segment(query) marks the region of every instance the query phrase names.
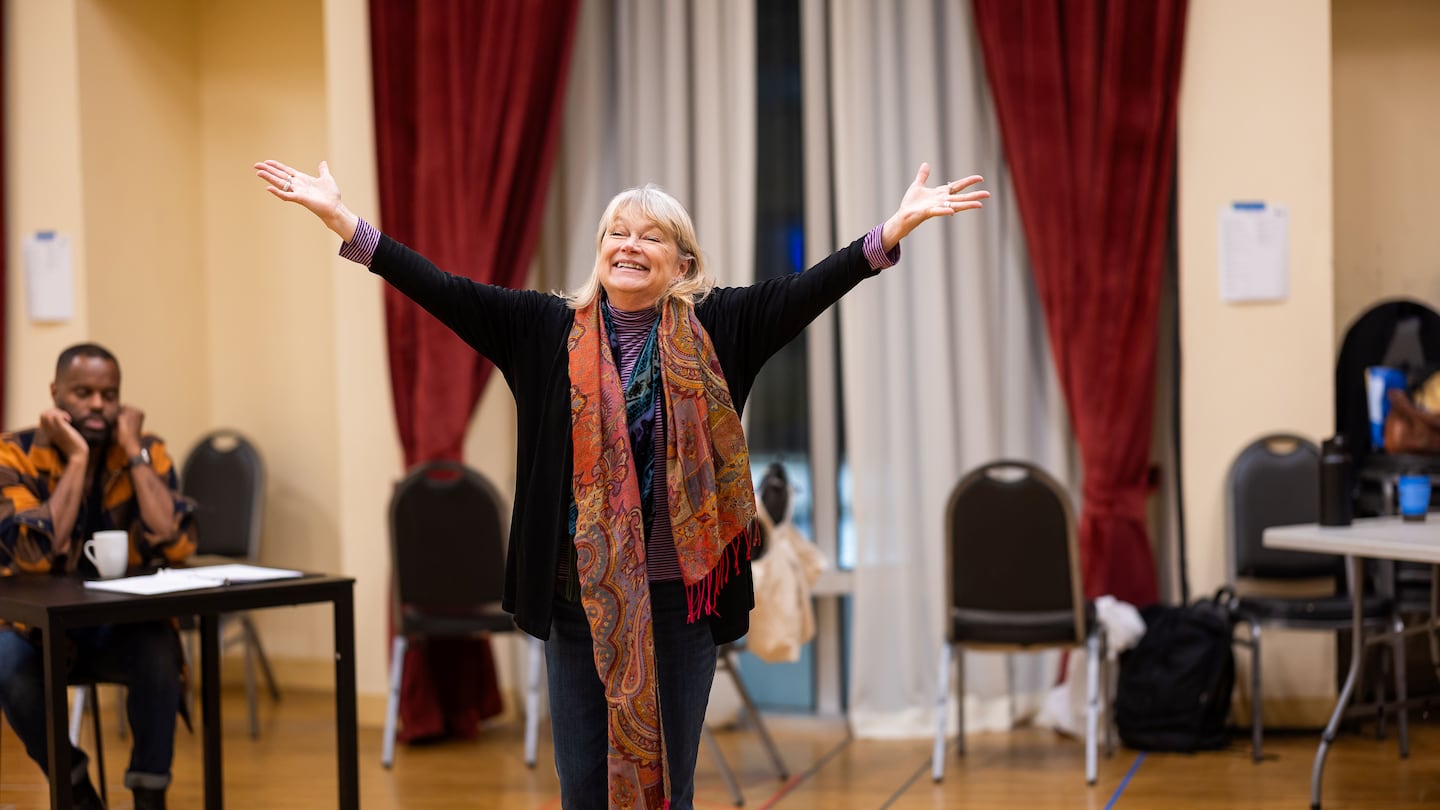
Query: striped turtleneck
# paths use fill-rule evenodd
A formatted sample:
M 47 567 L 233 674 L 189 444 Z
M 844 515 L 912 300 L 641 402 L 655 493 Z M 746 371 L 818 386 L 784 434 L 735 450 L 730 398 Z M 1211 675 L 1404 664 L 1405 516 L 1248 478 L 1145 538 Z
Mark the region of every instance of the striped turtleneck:
M 665 474 L 666 442 L 663 392 L 657 392 L 652 436 L 656 469 L 652 481 L 653 517 L 646 545 L 647 570 L 651 582 L 678 580 L 682 578 L 672 534 Z M 620 350 L 620 356 L 616 359 L 620 374 L 622 391 L 628 386 L 636 360 L 651 329 L 659 318 L 659 310 L 653 307 L 635 311 L 626 311 L 613 307 L 607 299 L 603 304 L 608 312 L 615 330 L 614 343 Z

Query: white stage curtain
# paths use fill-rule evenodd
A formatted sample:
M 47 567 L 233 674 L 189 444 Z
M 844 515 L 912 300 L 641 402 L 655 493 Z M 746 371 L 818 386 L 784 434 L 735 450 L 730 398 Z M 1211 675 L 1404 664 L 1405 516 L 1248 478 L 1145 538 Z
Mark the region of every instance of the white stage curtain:
M 709 268 L 723 286 L 749 283 L 754 278 L 756 54 L 755 9 L 750 2 L 672 2 L 668 0 L 587 0 L 582 3 L 564 111 L 562 139 L 540 244 L 538 288 L 571 289 L 588 277 L 593 268 L 598 220 L 610 198 L 627 188 L 655 182 L 689 209 Z
M 1072 441 L 1049 352 L 968 4 L 951 0 L 803 0 L 807 172 L 831 177 L 829 195 L 810 193 L 807 206 L 828 198 L 833 207 L 827 212 L 807 211 L 807 242 L 813 259 L 862 234 L 892 213 L 922 160 L 933 166 L 930 185 L 978 172 L 994 195 L 983 210 L 928 223 L 904 241 L 902 261 L 841 301 L 840 322 L 846 456 L 853 483 L 853 521 L 857 551 L 851 627 L 849 708 L 853 731 L 864 738 L 933 735 L 937 658 L 944 633 L 943 514 L 950 490 L 966 470 L 997 458 L 1029 459 L 1069 483 Z M 1005 659 L 1003 654 L 967 655 L 966 715 L 969 728 L 1002 728 L 1035 709 L 1054 680 L 1056 654 L 1027 654 Z

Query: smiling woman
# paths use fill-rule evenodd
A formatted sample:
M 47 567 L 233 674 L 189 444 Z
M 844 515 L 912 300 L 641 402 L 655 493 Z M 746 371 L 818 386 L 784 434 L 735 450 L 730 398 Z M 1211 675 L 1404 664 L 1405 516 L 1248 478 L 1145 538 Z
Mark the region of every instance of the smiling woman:
M 656 306 L 667 296 L 676 296 L 697 304 L 706 297 L 715 284 L 706 272 L 703 256 L 699 250 L 692 221 L 687 211 L 677 200 L 657 186 L 652 184 L 619 193 L 611 200 L 601 218 L 597 238 L 595 270 L 585 284 L 567 297 L 572 307 L 579 309 L 592 302 L 602 286 L 612 305 L 626 311 L 635 311 Z
M 325 163 L 314 177 L 274 160 L 254 166 L 271 194 L 309 209 L 345 240 L 341 255 L 362 263 L 431 313 L 502 371 L 516 397 L 518 420 L 515 498 L 505 603 L 521 629 L 545 641 L 556 764 L 566 808 L 607 807 L 607 797 L 638 797 L 637 807 L 665 806 L 681 810 L 693 807 L 695 761 L 716 662 L 716 645 L 744 636 L 753 602 L 749 558 L 756 535 L 748 449 L 739 418 L 756 376 L 767 360 L 849 290 L 899 260 L 898 241 L 926 220 L 980 207 L 988 192 L 974 189 L 978 175 L 928 188 L 929 166 L 923 164 L 892 217 L 808 270 L 744 287 L 716 289 L 707 273 L 689 213 L 677 200 L 654 186 L 628 190 L 613 198 L 601 219 L 591 280 L 568 296 L 509 290 L 450 275 L 349 212 Z

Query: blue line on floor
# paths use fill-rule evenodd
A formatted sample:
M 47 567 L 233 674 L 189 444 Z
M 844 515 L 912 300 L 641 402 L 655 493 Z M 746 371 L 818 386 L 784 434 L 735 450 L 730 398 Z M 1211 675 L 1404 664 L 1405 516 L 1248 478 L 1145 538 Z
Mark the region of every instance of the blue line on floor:
M 1135 761 L 1117 788 L 1105 807 L 1105 810 L 1110 810 L 1114 807 L 1133 776 L 1138 770 L 1145 757 L 1145 753 L 1141 752 L 1137 757 Z

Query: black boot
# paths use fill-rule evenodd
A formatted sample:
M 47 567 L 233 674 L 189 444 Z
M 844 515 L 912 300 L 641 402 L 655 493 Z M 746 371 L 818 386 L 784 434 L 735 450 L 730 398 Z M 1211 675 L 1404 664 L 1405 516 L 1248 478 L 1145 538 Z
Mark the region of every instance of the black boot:
M 72 785 L 72 802 L 75 810 L 106 810 L 105 805 L 87 774 L 81 781 Z
M 137 788 L 131 789 L 134 797 L 134 810 L 166 810 L 165 789 Z

